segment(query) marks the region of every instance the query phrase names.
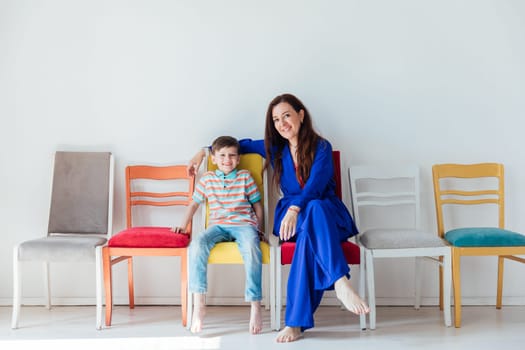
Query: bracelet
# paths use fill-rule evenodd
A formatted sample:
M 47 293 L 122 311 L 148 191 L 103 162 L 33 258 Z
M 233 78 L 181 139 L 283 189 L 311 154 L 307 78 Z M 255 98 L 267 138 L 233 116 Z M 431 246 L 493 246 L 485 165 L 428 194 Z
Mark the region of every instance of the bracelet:
M 290 206 L 288 209 L 288 211 L 292 211 L 296 213 L 297 214 L 299 214 L 300 210 L 299 208 Z

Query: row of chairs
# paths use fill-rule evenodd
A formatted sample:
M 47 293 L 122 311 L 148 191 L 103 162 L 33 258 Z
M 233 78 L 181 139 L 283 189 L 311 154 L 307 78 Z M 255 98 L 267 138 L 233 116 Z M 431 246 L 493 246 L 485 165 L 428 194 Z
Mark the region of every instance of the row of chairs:
M 461 327 L 461 256 L 498 256 L 498 265 L 496 308 L 500 309 L 502 305 L 504 259 L 525 263 L 525 259 L 517 256 L 525 254 L 525 236 L 505 229 L 504 216 L 505 211 L 504 168 L 502 164 L 491 163 L 465 165 L 459 164 L 439 164 L 432 167 L 433 188 L 437 221 L 437 234 L 420 230 L 420 185 L 419 168 L 415 166 L 398 167 L 394 166 L 384 167 L 358 166 L 350 167 L 349 174 L 353 206 L 356 223 L 361 231 L 358 240 L 365 253 L 360 262 L 366 264 L 368 295 L 371 310 L 370 315 L 370 328 L 374 330 L 376 321 L 374 263 L 375 258 L 415 257 L 415 307 L 419 308 L 421 302 L 422 260 L 427 260 L 437 263 L 439 267 L 439 306 L 444 312 L 444 321 L 447 326 L 451 325 L 450 305 L 451 279 L 454 291 L 454 324 L 456 328 Z M 390 209 L 404 206 L 412 207 L 412 217 L 400 217 L 398 213 L 390 211 L 390 217 L 384 214 L 372 216 L 372 221 L 364 222 L 367 210 L 387 207 Z M 383 220 L 398 219 L 398 224 L 385 225 Z M 473 212 L 464 209 L 475 207 Z M 487 221 L 480 218 L 489 217 Z
M 415 308 L 421 305 L 422 259 L 438 263 L 440 291 L 439 306 L 444 312 L 444 323 L 451 326 L 450 303 L 451 279 L 454 285 L 455 327 L 461 326 L 460 259 L 462 255 L 498 255 L 497 309 L 502 307 L 503 259 L 525 262 L 523 258 L 514 255 L 525 254 L 525 236 L 504 229 L 504 208 L 503 165 L 493 163 L 470 165 L 437 165 L 433 167 L 434 188 L 438 227 L 438 234 L 420 231 L 420 188 L 418 167 L 386 167 L 353 166 L 348 170 L 354 217 L 360 230 L 357 241 L 341 242 L 348 265 L 359 265 L 360 276 L 358 293 L 365 299 L 365 283 L 368 291 L 367 299 L 371 308 L 369 323 L 372 330 L 376 327 L 374 259 L 388 257 L 416 257 Z M 14 292 L 12 326 L 17 329 L 21 302 L 21 261 L 44 261 L 47 304 L 50 308 L 49 263 L 57 261 L 96 261 L 96 328 L 102 328 L 102 273 L 105 287 L 106 305 L 105 325 L 111 325 L 113 300 L 112 295 L 112 266 L 125 260 L 128 264 L 129 307 L 134 308 L 133 256 L 180 256 L 180 285 L 182 325 L 190 327 L 193 300 L 187 291 L 187 247 L 191 237 L 173 234 L 168 227 L 136 224 L 137 208 L 152 207 L 186 206 L 190 202 L 195 180 L 186 174 L 186 166 L 127 166 L 126 171 L 126 206 L 127 228 L 112 237 L 112 212 L 114 160 L 110 153 L 98 152 L 56 152 L 48 233 L 46 237 L 20 243 L 14 250 Z M 262 242 L 263 262 L 269 269 L 265 283 L 267 291 L 265 303 L 271 314 L 271 328 L 277 330 L 281 327 L 282 289 L 282 265 L 291 264 L 296 244 L 287 241 L 279 246 L 272 234 L 266 234 L 270 242 Z M 466 205 L 496 204 L 498 211 L 498 227 L 472 228 L 445 230 L 445 223 L 455 225 L 460 221 L 449 212 L 444 207 Z M 242 156 L 239 167 L 250 170 L 262 194 L 265 218 L 265 233 L 271 226 L 268 213 L 268 189 L 262 157 L 252 154 Z M 219 243 L 210 253 L 209 264 L 243 264 L 234 242 Z M 340 153 L 334 151 L 336 192 L 342 198 Z M 485 179 L 476 185 L 494 185 L 494 189 L 482 190 L 469 187 L 465 190 L 456 185 L 465 185 L 464 179 Z M 148 189 L 155 181 L 169 184 L 170 190 Z M 366 329 L 366 315 L 360 315 L 360 328 Z M 203 212 L 203 222 L 206 222 L 207 207 Z M 208 158 L 207 170 L 213 167 Z M 190 223 L 187 232 L 195 231 Z M 400 212 L 391 210 L 401 206 Z M 375 210 L 386 210 L 378 214 Z

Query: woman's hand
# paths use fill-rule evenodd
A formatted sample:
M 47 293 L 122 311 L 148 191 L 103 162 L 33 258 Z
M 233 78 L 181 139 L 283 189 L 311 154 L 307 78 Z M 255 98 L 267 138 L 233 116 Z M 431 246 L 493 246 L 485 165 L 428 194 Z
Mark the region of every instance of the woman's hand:
M 293 210 L 288 210 L 281 222 L 281 224 L 279 234 L 280 238 L 282 241 L 286 241 L 293 237 L 295 235 L 296 231 L 298 212 Z
M 197 173 L 203 160 L 206 155 L 206 152 L 202 149 L 194 155 L 188 164 L 187 168 L 187 172 L 189 176 L 195 176 Z

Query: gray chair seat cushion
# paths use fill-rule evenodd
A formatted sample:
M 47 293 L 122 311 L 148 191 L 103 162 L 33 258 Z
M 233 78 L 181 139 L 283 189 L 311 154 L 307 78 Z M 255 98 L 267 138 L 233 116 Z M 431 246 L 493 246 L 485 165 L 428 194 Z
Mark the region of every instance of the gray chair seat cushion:
M 94 261 L 95 257 L 95 248 L 106 243 L 107 239 L 97 236 L 92 236 L 84 234 L 80 235 L 72 235 L 60 234 L 62 235 L 49 236 L 44 238 L 26 241 L 20 244 L 18 251 L 20 261 L 42 261 L 57 262 L 80 261 Z
M 359 240 L 363 246 L 369 249 L 392 249 L 415 248 L 420 248 L 439 247 L 446 246 L 446 243 L 440 238 L 437 235 L 422 231 L 406 229 L 372 229 L 364 232 L 359 235 Z

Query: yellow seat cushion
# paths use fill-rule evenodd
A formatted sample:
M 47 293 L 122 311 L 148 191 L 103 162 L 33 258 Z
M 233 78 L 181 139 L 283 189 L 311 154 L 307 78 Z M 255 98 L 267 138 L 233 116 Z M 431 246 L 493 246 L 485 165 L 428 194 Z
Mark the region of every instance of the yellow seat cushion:
M 215 245 L 210 252 L 208 263 L 211 264 L 243 264 L 243 260 L 236 243 L 234 242 L 222 242 Z M 260 244 L 262 256 L 262 264 L 270 264 L 270 245 L 266 242 L 261 242 Z

